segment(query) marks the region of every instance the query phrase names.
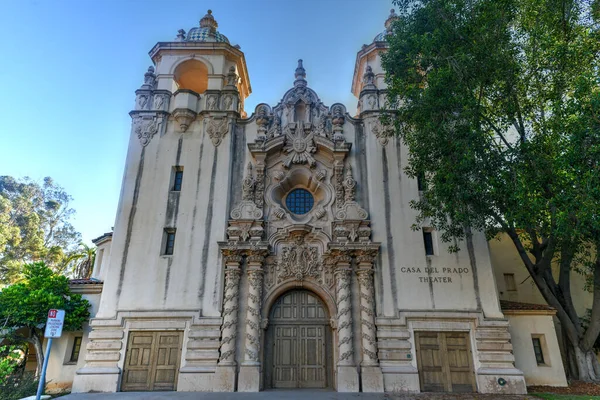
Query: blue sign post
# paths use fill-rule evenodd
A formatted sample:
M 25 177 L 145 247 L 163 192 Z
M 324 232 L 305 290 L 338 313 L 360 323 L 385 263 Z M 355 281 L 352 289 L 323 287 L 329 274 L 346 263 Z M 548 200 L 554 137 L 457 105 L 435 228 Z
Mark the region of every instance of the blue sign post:
M 44 388 L 46 372 L 52 344 L 53 338 L 58 338 L 62 335 L 62 331 L 64 323 L 65 311 L 61 310 L 51 309 L 48 313 L 48 317 L 44 337 L 48 340 L 42 369 L 39 382 L 36 396 L 36 400 L 40 400 Z

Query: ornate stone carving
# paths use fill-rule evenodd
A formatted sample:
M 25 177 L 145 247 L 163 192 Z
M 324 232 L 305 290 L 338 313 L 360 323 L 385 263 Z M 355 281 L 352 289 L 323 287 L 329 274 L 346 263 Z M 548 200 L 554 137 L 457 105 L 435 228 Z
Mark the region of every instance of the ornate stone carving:
M 254 194 L 255 180 L 253 176 L 252 170 L 252 166 L 251 162 L 248 162 L 246 172 L 246 176 L 242 183 L 242 199 L 246 201 L 254 201 Z
M 325 169 L 321 169 L 316 172 L 315 177 L 317 180 L 318 181 L 322 182 L 327 176 L 327 170 Z
M 356 181 L 354 179 L 352 173 L 352 169 L 350 165 L 348 165 L 346 170 L 346 174 L 343 182 L 344 190 L 344 194 L 345 192 L 344 198 L 345 202 L 350 202 L 355 200 Z
M 229 68 L 228 74 L 226 78 L 226 86 L 231 87 L 233 87 L 237 89 L 238 77 L 234 65 Z
M 365 72 L 363 76 L 363 90 L 371 90 L 376 89 L 375 83 L 375 75 L 372 70 L 372 67 L 367 65 L 366 68 Z
M 223 257 L 226 265 L 225 272 L 225 286 L 223 310 L 223 323 L 221 329 L 221 338 L 219 365 L 235 365 L 235 348 L 237 332 L 238 308 L 238 300 L 240 273 L 239 265 L 242 259 L 240 255 L 235 253 L 231 253 Z
M 337 315 L 338 341 L 338 365 L 353 365 L 354 348 L 352 338 L 352 309 L 350 283 L 350 274 L 351 270 L 349 261 L 343 257 L 336 259 L 337 263 L 335 270 L 336 292 L 337 307 L 338 311 Z
M 357 272 L 360 289 L 360 306 L 363 355 L 363 360 L 361 365 L 366 366 L 371 366 L 378 365 L 376 333 L 375 320 L 375 313 L 373 275 L 373 262 L 374 256 L 372 252 L 363 252 L 358 254 L 359 267 Z
M 224 110 L 231 110 L 232 108 L 233 103 L 233 99 L 231 95 L 226 95 L 223 100 Z
M 207 98 L 207 109 L 210 110 L 214 110 L 216 109 L 217 101 L 217 97 L 214 95 L 209 95 Z
M 153 66 L 150 66 L 147 71 L 144 75 L 144 83 L 142 87 L 142 88 L 147 89 L 145 88 L 150 89 L 154 88 L 156 81 L 156 75 L 154 74 L 155 70 Z
M 256 166 L 256 170 L 255 193 L 255 197 L 254 201 L 258 208 L 262 210 L 264 206 L 264 201 L 265 179 L 265 167 L 262 162 L 258 162 Z
M 325 137 L 330 138 L 330 134 L 327 127 L 328 117 L 323 111 L 317 121 L 317 123 L 315 129 L 315 133 L 316 135 Z
M 261 240 L 264 233 L 264 229 L 261 221 L 256 221 L 251 218 L 240 218 L 229 221 L 229 227 L 227 228 L 228 242 L 244 242 L 249 239 L 254 242 Z M 236 216 L 244 216 L 244 217 L 257 215 L 255 206 L 245 209 L 239 206 L 231 212 Z
M 344 197 L 343 176 L 343 163 L 340 161 L 336 161 L 334 165 L 334 183 L 336 199 L 336 204 L 338 208 L 342 208 L 344 201 L 343 202 Z
M 273 209 L 273 214 L 277 219 L 281 219 L 285 217 L 286 213 L 286 212 L 283 208 L 279 206 L 275 206 L 274 211 Z
M 137 99 L 137 109 L 138 109 L 142 110 L 146 108 L 146 105 L 148 100 L 148 96 L 146 95 L 139 95 Z
M 180 131 L 185 132 L 188 128 L 191 123 L 195 120 L 196 116 L 196 112 L 186 108 L 178 108 L 174 110 L 172 114 L 175 119 L 179 125 Z
M 295 245 L 283 247 L 280 259 L 277 266 L 277 278 L 280 280 L 291 278 L 301 281 L 308 277 L 317 278 L 321 275 L 321 271 L 322 267 L 320 261 L 317 247 L 306 244 L 302 236 L 297 236 Z
M 153 109 L 158 110 L 162 110 L 163 108 L 164 100 L 164 96 L 162 95 L 154 95 Z
M 278 115 L 274 115 L 272 125 L 269 129 L 267 133 L 267 140 L 276 136 L 280 136 L 282 133 L 281 123 L 281 119 Z
M 139 139 L 142 146 L 145 146 L 149 144 L 152 138 L 158 131 L 160 123 L 156 116 L 151 116 L 147 117 L 139 117 L 134 119 L 134 131 Z
M 216 119 L 218 118 L 209 118 L 207 125 L 207 133 L 211 140 L 214 146 L 219 146 L 223 139 L 228 132 L 229 129 L 228 124 L 228 119 L 226 118 Z
M 327 213 L 324 207 L 320 207 L 315 210 L 315 217 L 318 219 L 320 219 L 326 216 L 327 214 Z
M 268 107 L 265 105 L 260 105 L 257 110 L 256 122 L 257 126 L 257 131 L 259 136 L 265 136 L 267 132 L 267 126 L 269 122 L 268 111 Z
M 389 133 L 382 125 L 379 121 L 376 121 L 372 123 L 372 127 L 371 129 L 373 133 L 377 138 L 380 145 L 385 146 L 388 144 L 389 140 Z
M 284 133 L 286 137 L 285 145 L 282 150 L 288 155 L 282 164 L 287 168 L 289 168 L 291 164 L 307 164 L 311 167 L 316 166 L 316 161 L 312 155 L 316 150 L 313 139 L 314 135 L 312 132 L 306 133 L 302 122 L 298 122 L 295 127 L 286 126 Z
M 334 141 L 344 141 L 343 132 L 343 126 L 345 122 L 344 110 L 341 105 L 334 106 L 332 111 L 333 115 L 332 122 L 333 123 Z
M 246 327 L 246 332 L 244 358 L 246 364 L 259 364 L 259 357 L 260 329 L 261 317 L 260 312 L 262 300 L 263 272 L 260 263 L 256 263 L 249 260 L 248 274 L 249 290 L 247 300 Z
M 371 95 L 367 98 L 370 109 L 375 109 L 376 103 L 376 97 L 373 95 Z

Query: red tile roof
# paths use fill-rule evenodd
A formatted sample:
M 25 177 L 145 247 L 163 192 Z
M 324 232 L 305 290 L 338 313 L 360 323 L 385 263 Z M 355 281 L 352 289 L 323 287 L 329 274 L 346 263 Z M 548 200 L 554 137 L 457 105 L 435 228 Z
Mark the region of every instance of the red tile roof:
M 89 278 L 87 279 L 73 279 L 69 280 L 69 283 L 72 284 L 81 284 L 85 285 L 88 284 L 103 284 L 103 281 L 93 278 Z
M 501 309 L 504 311 L 554 311 L 555 309 L 548 305 L 517 302 L 512 301 L 500 300 Z

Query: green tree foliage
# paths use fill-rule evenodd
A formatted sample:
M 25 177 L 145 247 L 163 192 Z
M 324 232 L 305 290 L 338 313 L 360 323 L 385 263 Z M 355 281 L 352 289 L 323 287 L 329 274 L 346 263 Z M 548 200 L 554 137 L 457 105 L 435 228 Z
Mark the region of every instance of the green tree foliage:
M 9 176 L 0 176 L 0 283 L 9 283 L 19 279 L 22 266 L 27 262 L 43 261 L 58 272 L 65 264 L 65 259 L 69 253 L 75 250 L 81 239 L 80 235 L 69 222 L 75 211 L 68 206 L 72 198 L 48 176 L 41 185 L 27 178 L 20 180 L 15 179 Z
M 600 136 L 600 1 L 575 0 L 395 0 L 401 11 L 389 38 L 390 50 L 382 59 L 387 75 L 390 114 L 387 120 L 409 148 L 409 176 L 426 176 L 429 185 L 422 198 L 411 203 L 419 213 L 417 226 L 426 220 L 442 232 L 442 239 L 451 243 L 471 243 L 471 228 L 488 232 L 490 238 L 500 231 L 509 235 L 519 253 L 524 265 L 547 302 L 555 308 L 568 342 L 568 369 L 573 377 L 585 380 L 600 380 L 600 367 L 592 349 L 600 328 Z M 571 296 L 570 279 L 575 270 L 589 277 L 593 301 L 590 324 L 586 326 L 575 310 Z M 553 274 L 552 263 L 559 265 Z
M 67 256 L 65 263 L 70 266 L 65 268 L 72 273 L 73 277 L 83 279 L 90 278 L 92 273 L 96 255 L 96 248 L 85 244 L 81 242 L 79 248 Z
M 65 318 L 64 331 L 79 331 L 90 316 L 89 309 L 90 303 L 79 294 L 75 294 L 70 291 L 68 280 L 65 276 L 56 273 L 42 262 L 38 262 L 24 265 L 23 271 L 24 279 L 18 283 L 5 287 L 0 293 L 0 331 L 3 336 L 15 341 L 25 341 L 33 344 L 37 352 L 38 374 L 41 369 L 44 357 L 41 340 L 44 332 L 49 309 L 65 309 Z

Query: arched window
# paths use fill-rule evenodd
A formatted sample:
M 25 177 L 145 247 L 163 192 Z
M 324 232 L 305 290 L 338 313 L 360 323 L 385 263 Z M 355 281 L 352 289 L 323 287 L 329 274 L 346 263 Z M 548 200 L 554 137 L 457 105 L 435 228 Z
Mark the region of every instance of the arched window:
M 288 210 L 295 214 L 300 215 L 308 213 L 313 207 L 314 203 L 314 198 L 312 194 L 306 189 L 299 188 L 291 191 L 287 194 L 285 202 Z
M 199 94 L 205 92 L 208 86 L 208 69 L 206 65 L 200 61 L 196 60 L 188 60 L 177 66 L 175 70 L 174 77 L 179 89 L 186 89 L 191 90 Z

